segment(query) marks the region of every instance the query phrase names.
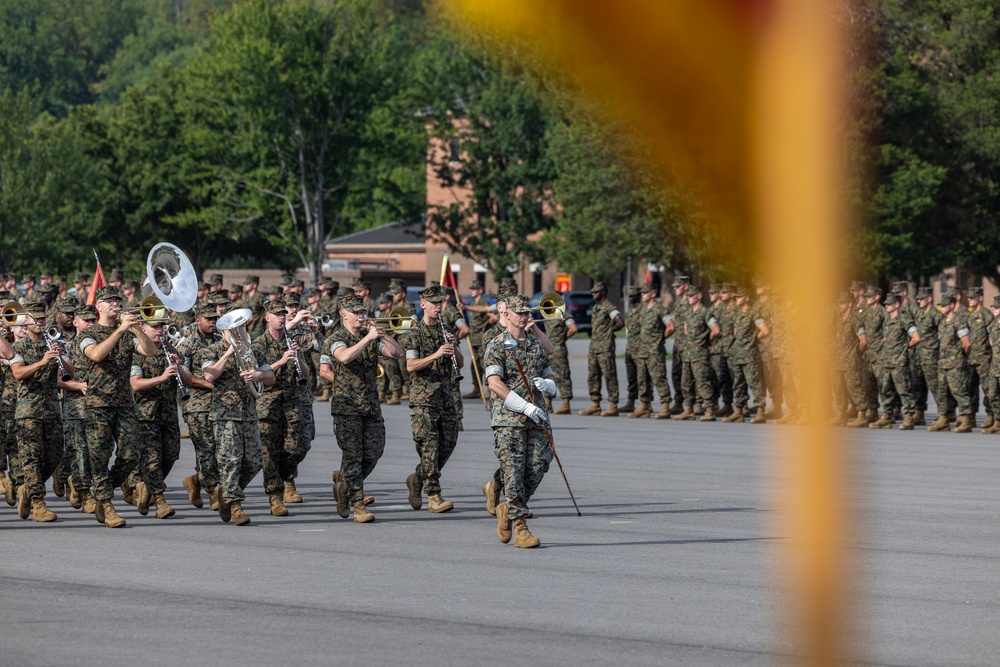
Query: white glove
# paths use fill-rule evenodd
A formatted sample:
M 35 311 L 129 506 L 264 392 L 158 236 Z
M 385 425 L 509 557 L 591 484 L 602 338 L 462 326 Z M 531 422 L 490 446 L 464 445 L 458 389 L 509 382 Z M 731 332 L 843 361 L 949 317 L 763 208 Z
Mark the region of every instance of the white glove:
M 540 377 L 534 377 L 531 381 L 535 388 L 542 392 L 545 395 L 549 397 L 554 397 L 558 391 L 553 380 Z
M 524 399 L 513 391 L 510 391 L 504 402 L 504 407 L 511 411 L 523 414 L 531 419 L 536 423 L 539 423 L 545 414 L 537 407 Z

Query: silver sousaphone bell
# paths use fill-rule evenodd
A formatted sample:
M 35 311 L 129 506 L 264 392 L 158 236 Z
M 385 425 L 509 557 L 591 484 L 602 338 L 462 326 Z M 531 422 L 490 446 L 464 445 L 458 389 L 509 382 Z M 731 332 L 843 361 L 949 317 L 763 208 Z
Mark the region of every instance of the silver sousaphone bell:
M 142 287 L 143 295 L 148 297 L 147 290 L 151 291 L 167 309 L 177 312 L 187 312 L 193 307 L 197 299 L 198 283 L 197 274 L 190 261 L 180 249 L 170 243 L 158 243 L 151 250 L 147 258 L 147 276 Z

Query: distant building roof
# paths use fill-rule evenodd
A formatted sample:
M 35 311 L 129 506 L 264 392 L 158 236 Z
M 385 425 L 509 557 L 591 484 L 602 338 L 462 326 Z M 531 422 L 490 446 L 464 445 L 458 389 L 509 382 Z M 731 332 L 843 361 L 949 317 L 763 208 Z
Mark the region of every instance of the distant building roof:
M 346 247 L 354 248 L 376 246 L 387 246 L 401 249 L 408 246 L 419 246 L 423 248 L 425 244 L 425 236 L 423 220 L 407 220 L 394 222 L 345 235 L 331 240 L 326 246 L 339 250 Z

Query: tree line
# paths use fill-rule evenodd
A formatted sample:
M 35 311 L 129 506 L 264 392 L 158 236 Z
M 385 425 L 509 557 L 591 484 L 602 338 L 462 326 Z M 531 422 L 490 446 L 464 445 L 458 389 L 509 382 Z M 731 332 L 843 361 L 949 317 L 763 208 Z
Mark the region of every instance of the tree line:
M 557 263 L 560 268 L 605 280 L 621 272 L 628 259 L 694 270 L 709 278 L 742 277 L 746 270 L 733 239 L 716 239 L 690 199 L 650 168 L 641 138 L 590 103 L 567 78 L 506 47 L 447 30 L 423 0 L 93 0 L 85 4 L 68 0 L 0 1 L 0 271 L 75 270 L 92 266 L 92 247 L 105 262 L 138 274 L 151 244 L 169 238 L 189 251 L 197 267 L 255 266 L 320 270 L 324 243 L 337 236 L 402 219 L 420 225 L 489 268 L 498 279 L 521 261 Z M 850 4 L 840 17 L 854 37 L 847 57 L 853 118 L 847 147 L 854 177 L 844 194 L 861 224 L 844 238 L 861 275 L 873 281 L 900 278 L 925 280 L 955 263 L 997 280 L 1000 140 L 997 107 L 1000 97 L 1000 11 L 985 0 L 875 0 Z M 470 189 L 471 199 L 426 211 L 427 146 L 432 138 L 449 147 L 429 166 L 444 183 Z

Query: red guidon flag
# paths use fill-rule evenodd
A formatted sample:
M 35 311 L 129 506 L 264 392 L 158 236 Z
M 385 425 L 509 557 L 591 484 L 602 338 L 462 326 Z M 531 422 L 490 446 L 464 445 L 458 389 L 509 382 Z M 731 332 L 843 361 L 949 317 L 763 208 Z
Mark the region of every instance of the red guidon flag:
M 96 291 L 107 284 L 104 276 L 101 264 L 98 259 L 94 277 L 86 303 L 88 305 L 94 305 L 96 302 Z
M 442 286 L 451 287 L 455 292 L 457 297 L 457 282 L 451 268 L 448 253 L 443 256 L 440 281 Z

